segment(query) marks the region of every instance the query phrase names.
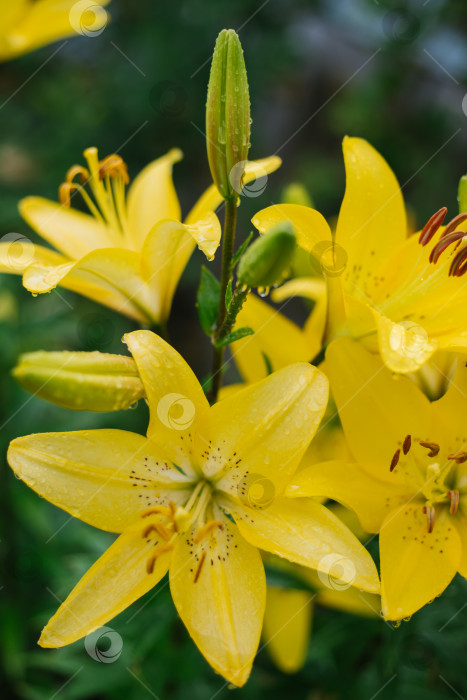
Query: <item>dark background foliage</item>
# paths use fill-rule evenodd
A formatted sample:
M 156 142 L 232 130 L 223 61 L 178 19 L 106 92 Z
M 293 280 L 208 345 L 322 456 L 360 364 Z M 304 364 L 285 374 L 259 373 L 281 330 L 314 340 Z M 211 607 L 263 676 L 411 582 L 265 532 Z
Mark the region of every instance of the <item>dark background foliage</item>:
M 147 162 L 177 145 L 186 156 L 175 168 L 175 180 L 185 213 L 209 183 L 203 128 L 210 54 L 219 29 L 230 26 L 238 30 L 245 50 L 251 93 L 253 124 L 251 158 L 277 153 L 285 160 L 282 169 L 270 177 L 262 197 L 244 199 L 240 211 L 240 236 L 247 234 L 254 211 L 277 200 L 284 185 L 297 180 L 307 185 L 317 207 L 330 218 L 337 213 L 345 184 L 340 142 L 345 134 L 363 136 L 381 151 L 398 175 L 416 227 L 444 204 L 455 214 L 458 178 L 467 171 L 467 6 L 463 0 L 416 0 L 400 3 L 383 0 L 265 0 L 180 0 L 176 2 L 112 0 L 112 22 L 99 37 L 69 39 L 0 66 L 0 237 L 13 231 L 36 240 L 17 213 L 17 200 L 31 193 L 53 198 L 68 166 L 80 160 L 85 146 L 97 145 L 102 155 L 120 150 L 133 177 Z M 186 698 L 213 700 L 234 692 L 240 698 L 282 699 L 284 695 L 311 700 L 452 699 L 467 696 L 463 657 L 467 648 L 466 583 L 458 577 L 442 597 L 396 629 L 384 623 L 322 609 L 316 612 L 307 664 L 299 674 L 289 677 L 276 670 L 263 649 L 245 689 L 231 692 L 200 656 L 177 618 L 166 585 L 147 596 L 109 624 L 123 639 L 122 653 L 114 663 L 99 663 L 86 652 L 82 641 L 60 651 L 44 651 L 35 645 L 41 628 L 81 575 L 113 539 L 73 519 L 45 502 L 14 478 L 2 456 L 0 497 L 1 623 L 1 697 L 31 700 Z M 135 325 L 87 300 L 62 290 L 34 299 L 21 286 L 19 277 L 0 277 L 0 453 L 4 456 L 9 440 L 24 433 L 99 427 L 122 427 L 144 433 L 148 413 L 142 402 L 135 411 L 98 415 L 61 410 L 27 394 L 8 375 L 20 352 L 36 349 L 73 349 L 124 352 L 120 337 Z M 183 277 L 169 326 L 173 342 L 202 377 L 208 366 L 211 349 L 199 330 L 193 301 L 202 257 L 196 252 Z

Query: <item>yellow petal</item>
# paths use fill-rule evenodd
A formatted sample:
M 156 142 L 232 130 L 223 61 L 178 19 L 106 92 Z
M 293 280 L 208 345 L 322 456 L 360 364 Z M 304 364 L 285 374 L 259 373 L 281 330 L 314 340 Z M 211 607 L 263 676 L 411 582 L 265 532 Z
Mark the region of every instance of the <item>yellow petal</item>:
M 146 323 L 160 321 L 158 302 L 141 276 L 140 263 L 140 255 L 136 252 L 118 248 L 109 248 L 92 251 L 76 262 L 52 267 L 34 263 L 26 269 L 23 278 L 23 285 L 33 293 L 45 293 L 59 285 L 93 299 L 99 303 L 107 305 L 121 313 Z
M 459 512 L 456 517 L 455 521 L 457 530 L 461 541 L 461 545 L 462 549 L 461 558 L 458 570 L 461 575 L 465 578 L 467 578 L 467 518 L 463 514 Z
M 165 461 L 164 455 L 150 441 L 139 435 L 125 430 L 99 430 L 36 434 L 15 439 L 9 446 L 8 461 L 16 475 L 43 497 L 81 520 L 101 529 L 119 533 L 136 520 L 140 512 L 161 502 L 172 500 L 179 502 L 185 498 L 187 481 L 179 471 Z
M 192 473 L 191 444 L 191 436 L 201 415 L 208 410 L 209 405 L 199 382 L 191 369 L 179 353 L 157 335 L 149 331 L 136 331 L 125 335 L 125 341 L 133 356 L 145 388 L 150 410 L 150 421 L 147 435 L 162 447 L 172 461 L 188 473 Z
M 285 494 L 290 497 L 325 497 L 336 500 L 356 512 L 363 528 L 369 532 L 378 532 L 385 517 L 390 512 L 397 506 L 408 501 L 411 497 L 412 493 L 409 488 L 404 486 L 390 485 L 373 477 L 355 464 L 342 462 L 337 460 L 312 465 L 301 470 L 293 476 Z
M 259 642 L 266 598 L 266 585 L 263 565 L 259 552 L 242 538 L 235 527 L 224 519 L 223 530 L 217 529 L 212 537 L 197 545 L 193 545 L 194 528 L 177 540 L 170 567 L 170 584 L 172 596 L 178 612 L 195 643 L 211 666 L 227 680 L 236 686 L 243 686 L 248 679 Z
M 370 592 L 379 592 L 379 580 L 375 565 L 368 552 L 348 528 L 328 509 L 311 499 L 296 499 L 279 498 L 270 505 L 254 510 L 240 507 L 232 508 L 232 512 L 241 533 L 247 541 L 259 548 L 298 564 L 316 569 L 329 577 L 330 585 L 335 580 L 356 586 Z
M 438 345 L 437 341 L 429 338 L 427 331 L 418 323 L 407 320 L 396 323 L 380 313 L 376 309 L 372 309 L 377 328 L 381 357 L 388 368 L 393 371 L 403 373 L 414 372 L 424 365 L 437 349 Z
M 326 323 L 327 307 L 325 282 L 321 279 L 309 277 L 310 278 L 298 278 L 290 280 L 285 283 L 278 288 L 272 291 L 271 297 L 274 302 L 279 303 L 289 298 L 299 296 L 309 299 L 315 302 L 312 311 L 309 316 L 303 329 L 310 352 L 310 358 L 316 357 L 322 346 L 322 341 Z
M 112 230 L 98 221 L 92 216 L 49 200 L 39 197 L 27 197 L 19 202 L 19 210 L 21 215 L 25 220 L 38 234 L 62 253 L 72 259 L 79 259 L 91 251 L 101 248 L 108 248 L 118 244 L 119 239 Z
M 399 620 L 410 616 L 426 604 L 442 593 L 449 584 L 459 567 L 461 556 L 461 543 L 455 524 L 455 518 L 448 515 L 446 509 L 437 509 L 433 532 L 427 533 L 427 519 L 421 503 L 402 506 L 390 513 L 383 524 L 380 533 L 382 610 L 386 619 Z
M 328 396 L 328 383 L 326 377 L 316 368 L 304 363 L 296 363 L 277 372 L 213 406 L 200 426 L 196 445 L 203 471 L 207 476 L 218 475 L 217 487 L 243 502 L 254 497 L 248 489 L 255 479 L 266 479 L 268 490 L 273 492 L 281 487 L 293 472 L 317 429 L 325 409 Z
M 404 203 L 399 185 L 392 171 L 384 159 L 369 143 L 362 139 L 345 137 L 343 144 L 344 157 L 346 172 L 346 189 L 339 216 L 336 233 L 336 243 L 343 247 L 348 257 L 346 269 L 343 275 L 345 289 L 350 293 L 355 293 L 356 289 L 365 292 L 368 278 L 366 272 L 373 274 L 378 270 L 404 241 L 407 235 L 407 227 Z
M 266 608 L 263 627 L 263 635 L 264 645 L 277 667 L 285 673 L 296 673 L 304 664 L 310 636 L 313 613 L 313 595 L 304 590 L 284 589 L 269 586 L 267 590 Z
M 266 233 L 271 227 L 285 221 L 290 221 L 294 228 L 297 239 L 297 244 L 309 252 L 315 252 L 317 244 L 331 240 L 331 231 L 324 217 L 317 211 L 311 208 L 302 205 L 288 204 L 273 205 L 260 211 L 253 217 L 252 222 L 257 229 L 262 233 Z
M 467 442 L 467 434 L 465 417 L 467 405 L 467 373 L 466 360 L 465 356 L 458 355 L 457 367 L 446 394 L 440 399 L 432 403 L 432 409 L 435 416 L 435 420 L 444 426 L 444 430 L 446 434 L 446 443 L 444 446 L 448 452 L 457 452 L 461 450 L 465 450 Z M 462 471 L 463 467 L 459 466 L 458 471 Z
M 237 327 L 250 327 L 255 331 L 254 335 L 248 336 L 232 344 L 232 354 L 242 376 L 246 382 L 254 382 L 266 377 L 270 372 L 280 369 L 295 362 L 307 361 L 312 358 L 312 351 L 309 347 L 303 332 L 299 327 L 276 309 L 250 293 L 237 318 Z
M 186 218 L 185 223 L 190 224 L 204 218 L 208 212 L 216 210 L 222 203 L 223 199 L 215 185 L 211 185 L 203 194 L 191 210 Z M 275 155 L 270 157 L 254 161 L 248 161 L 245 165 L 243 184 L 247 185 L 259 178 L 262 178 L 278 169 L 282 162 L 280 158 Z
M 129 189 L 127 202 L 128 208 L 128 218 L 130 233 L 136 248 L 140 250 L 147 236 L 156 223 L 164 219 L 172 219 L 179 220 L 181 215 L 181 209 L 172 179 L 172 169 L 174 164 L 182 159 L 183 155 L 179 149 L 173 149 L 165 155 L 146 166 L 135 179 Z
M 27 267 L 32 264 L 37 262 L 49 265 L 59 265 L 67 262 L 67 259 L 54 251 L 34 243 L 25 237 L 18 234 L 11 234 L 11 240 L 5 242 L 5 236 L 0 244 L 0 272 L 14 274 L 22 274 Z
M 59 647 L 72 643 L 108 622 L 156 585 L 167 571 L 171 554 L 162 554 L 156 558 L 153 573 L 147 574 L 147 563 L 156 547 L 166 543 L 153 531 L 148 539 L 143 537 L 143 533 L 150 523 L 150 518 L 146 518 L 124 532 L 117 539 L 87 572 L 79 582 L 43 630 L 39 643 L 42 647 Z
M 341 338 L 332 342 L 326 353 L 326 365 L 336 403 L 348 443 L 355 459 L 372 475 L 391 484 L 404 483 L 404 479 L 398 471 L 391 473 L 389 469 L 393 455 L 407 434 L 429 441 L 431 424 L 430 420 L 429 401 L 407 377 L 392 374 L 377 356 L 371 354 L 359 344 L 347 338 Z

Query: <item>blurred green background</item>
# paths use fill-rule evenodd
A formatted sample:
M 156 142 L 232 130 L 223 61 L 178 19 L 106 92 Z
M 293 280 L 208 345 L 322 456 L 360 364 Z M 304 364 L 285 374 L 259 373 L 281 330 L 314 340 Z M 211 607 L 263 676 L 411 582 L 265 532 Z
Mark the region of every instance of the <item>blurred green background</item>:
M 102 155 L 120 150 L 133 176 L 150 160 L 179 145 L 186 156 L 175 168 L 175 181 L 185 213 L 209 183 L 203 133 L 205 97 L 211 51 L 219 29 L 231 26 L 239 31 L 248 67 L 253 121 L 251 158 L 277 153 L 285 160 L 282 169 L 270 177 L 262 196 L 243 200 L 240 212 L 240 237 L 248 234 L 251 214 L 277 200 L 284 186 L 294 180 L 306 184 L 318 208 L 327 216 L 336 215 L 345 186 L 340 144 L 345 133 L 366 138 L 383 153 L 399 177 L 416 226 L 444 204 L 455 215 L 457 182 L 467 169 L 467 6 L 464 0 L 424 0 L 396 3 L 379 0 L 265 0 L 179 0 L 175 2 L 112 0 L 112 22 L 100 36 L 71 38 L 50 58 L 60 43 L 0 66 L 0 237 L 13 231 L 35 239 L 17 213 L 17 200 L 31 193 L 54 198 L 68 166 L 80 161 L 85 146 L 97 145 Z M 0 594 L 0 697 L 33 700 L 119 698 L 142 700 L 146 698 L 215 700 L 234 692 L 238 698 L 327 700 L 444 699 L 467 696 L 463 655 L 467 650 L 467 583 L 458 577 L 444 595 L 396 629 L 377 619 L 367 620 L 324 609 L 317 609 L 306 668 L 293 677 L 278 672 L 262 649 L 247 687 L 231 692 L 197 652 L 174 611 L 167 585 L 159 588 L 109 624 L 123 639 L 122 653 L 114 663 L 99 663 L 86 652 L 82 641 L 60 651 L 42 650 L 35 645 L 41 628 L 83 573 L 113 538 L 78 522 L 48 504 L 13 477 L 3 457 L 10 439 L 30 432 L 116 426 L 144 433 L 148 414 L 143 402 L 133 411 L 99 415 L 61 410 L 27 394 L 8 375 L 20 352 L 36 349 L 73 349 L 124 352 L 120 337 L 135 325 L 91 302 L 62 290 L 34 299 L 22 288 L 18 277 L 0 276 L 0 448 L 2 471 L 0 493 Z M 173 342 L 202 377 L 208 368 L 211 348 L 199 329 L 193 301 L 202 257 L 196 252 L 181 281 L 169 326 Z

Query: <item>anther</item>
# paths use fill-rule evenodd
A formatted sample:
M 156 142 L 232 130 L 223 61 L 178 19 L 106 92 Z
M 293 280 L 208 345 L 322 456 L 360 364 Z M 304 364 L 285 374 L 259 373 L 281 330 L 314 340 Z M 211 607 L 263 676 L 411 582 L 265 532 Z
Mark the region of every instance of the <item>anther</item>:
M 141 512 L 141 517 L 146 518 L 144 517 L 149 517 L 150 515 L 161 514 L 170 517 L 171 513 L 171 509 L 165 506 L 154 506 L 156 507 L 149 508 Z
M 435 509 L 431 506 L 424 506 L 422 511 L 426 514 L 427 520 L 427 532 L 430 533 L 433 531 L 435 519 L 435 514 L 436 516 Z
M 407 455 L 410 450 L 411 446 L 411 436 L 410 434 L 405 437 L 405 438 L 403 442 L 402 448 L 404 455 Z
M 460 213 L 450 221 L 448 225 L 445 228 L 440 237 L 444 237 L 450 234 L 456 230 L 457 226 L 467 220 L 467 213 Z
M 428 455 L 429 457 L 433 457 L 437 456 L 440 450 L 440 446 L 438 444 L 430 442 L 424 441 L 420 441 L 420 445 L 425 448 L 429 449 Z
M 467 234 L 465 231 L 457 231 L 447 235 L 443 235 L 435 245 L 430 253 L 429 259 L 430 263 L 437 263 L 442 253 L 450 246 L 455 243 L 457 244 L 455 250 Z
M 59 200 L 61 204 L 67 207 L 71 207 L 71 196 L 77 189 L 76 185 L 71 184 L 66 181 L 59 186 L 58 193 Z
M 450 511 L 449 511 L 451 515 L 455 515 L 457 513 L 460 499 L 460 495 L 459 490 L 455 489 L 453 490 L 448 491 L 447 495 L 449 496 L 450 500 Z
M 390 472 L 392 472 L 398 464 L 400 456 L 400 449 L 397 449 L 392 458 L 390 466 Z
M 218 528 L 221 530 L 225 529 L 223 523 L 219 521 L 211 521 L 202 527 L 194 537 L 194 543 L 197 544 L 209 536 Z
M 467 246 L 464 246 L 456 255 L 452 261 L 449 271 L 449 276 L 455 276 L 459 277 L 467 272 Z
M 448 455 L 448 460 L 453 460 L 457 463 L 455 464 L 460 464 L 466 462 L 467 460 L 467 452 L 461 451 L 462 452 L 455 453 Z
M 90 178 L 90 174 L 88 170 L 83 166 L 78 165 L 74 165 L 69 168 L 66 174 L 65 179 L 67 183 L 72 184 L 76 176 L 78 176 L 82 185 Z
M 124 184 L 129 184 L 129 178 L 126 164 L 121 157 L 115 154 L 113 154 L 108 156 L 99 162 L 99 177 L 102 179 L 107 176 L 111 178 L 122 177 Z
M 153 523 L 145 528 L 142 533 L 142 537 L 146 539 L 151 532 L 156 532 L 163 540 L 169 541 L 172 535 L 172 534 L 166 526 L 161 523 Z
M 173 550 L 173 545 L 167 544 L 156 548 L 151 556 L 147 561 L 146 566 L 146 570 L 148 574 L 153 574 L 155 564 L 158 557 L 169 552 Z
M 198 581 L 204 562 L 206 558 L 206 552 L 203 552 L 200 559 L 199 564 L 195 573 L 194 582 L 195 583 Z
M 444 220 L 447 213 L 447 207 L 443 207 L 432 215 L 425 225 L 420 234 L 419 239 L 419 243 L 423 246 L 427 245 L 441 226 Z

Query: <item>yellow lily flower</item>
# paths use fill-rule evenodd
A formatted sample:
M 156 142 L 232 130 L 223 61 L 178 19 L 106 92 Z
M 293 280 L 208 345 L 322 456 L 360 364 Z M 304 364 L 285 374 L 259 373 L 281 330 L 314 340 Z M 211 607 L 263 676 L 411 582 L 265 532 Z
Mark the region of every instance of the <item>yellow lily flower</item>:
M 286 494 L 300 497 L 324 494 L 355 510 L 365 530 L 380 534 L 382 609 L 385 617 L 394 621 L 406 618 L 444 591 L 457 571 L 467 577 L 467 436 L 465 425 L 467 386 L 467 371 L 465 360 L 459 361 L 457 371 L 446 394 L 432 404 L 409 378 L 394 376 L 379 359 L 353 340 L 341 338 L 330 344 L 326 356 L 326 366 L 345 434 L 357 464 L 338 460 L 310 466 L 295 476 Z
M 182 224 L 180 207 L 172 179 L 172 166 L 183 156 L 177 148 L 150 164 L 138 175 L 125 197 L 125 185 L 129 182 L 126 166 L 121 157 L 113 154 L 99 161 L 97 148 L 88 148 L 84 153 L 88 167 L 72 166 L 59 190 L 61 204 L 38 197 L 28 197 L 20 202 L 20 213 L 33 229 L 60 252 L 19 240 L 0 242 L 0 272 L 23 274 L 23 285 L 34 294 L 47 292 L 59 285 L 91 298 L 143 323 L 163 325 L 168 318 L 175 289 L 196 244 L 211 260 L 219 244 L 222 229 L 214 211 L 222 200 L 213 184 L 202 196 Z M 245 181 L 255 179 L 257 173 L 271 172 L 279 166 L 281 160 L 276 157 L 248 163 Z M 87 214 L 70 207 L 71 197 L 80 193 L 91 214 Z
M 147 438 L 126 431 L 99 430 L 31 435 L 12 441 L 7 458 L 15 473 L 42 496 L 85 522 L 121 535 L 84 576 L 44 629 L 39 644 L 55 648 L 74 642 L 112 618 L 156 585 L 169 569 L 171 592 L 176 608 L 197 646 L 214 669 L 235 685 L 242 686 L 248 678 L 258 645 L 264 612 L 266 588 L 262 561 L 258 548 L 327 572 L 330 566 L 329 555 L 349 557 L 355 568 L 357 586 L 375 592 L 379 584 L 375 566 L 367 551 L 341 521 L 322 505 L 305 498 L 298 505 L 282 496 L 286 484 L 315 433 L 326 406 L 329 382 L 319 370 L 305 363 L 294 364 L 210 408 L 201 387 L 188 365 L 174 349 L 150 331 L 137 331 L 124 336 L 142 379 L 151 411 Z
M 347 334 L 359 340 L 373 352 L 379 351 L 386 365 L 395 372 L 413 372 L 420 368 L 436 350 L 457 350 L 467 347 L 467 287 L 460 278 L 467 270 L 467 248 L 463 241 L 466 232 L 458 230 L 467 218 L 467 214 L 458 215 L 444 228 L 436 245 L 433 240 L 446 215 L 445 207 L 432 216 L 420 235 L 409 236 L 403 199 L 399 184 L 387 163 L 375 149 L 363 139 L 346 137 L 343 144 L 346 173 L 346 190 L 339 215 L 335 237 L 324 218 L 312 208 L 291 204 L 276 205 L 260 211 L 252 220 L 262 234 L 273 225 L 288 220 L 294 225 L 299 245 L 318 259 L 323 269 L 328 289 L 328 320 L 325 335 L 326 342 L 340 334 Z M 306 280 L 301 280 L 302 287 L 306 289 Z
M 6 61 L 45 45 L 72 35 L 84 35 L 91 36 L 101 32 L 109 20 L 108 14 L 104 8 L 111 0 L 61 0 L 0 0 L 0 16 L 1 20 L 0 41 L 0 61 Z

